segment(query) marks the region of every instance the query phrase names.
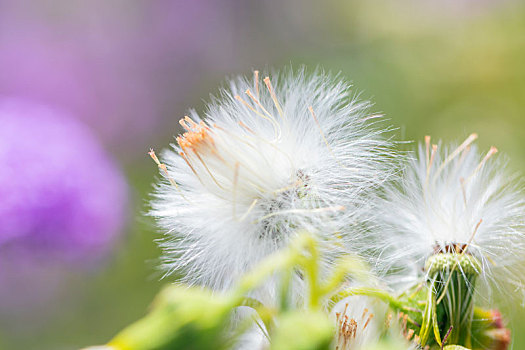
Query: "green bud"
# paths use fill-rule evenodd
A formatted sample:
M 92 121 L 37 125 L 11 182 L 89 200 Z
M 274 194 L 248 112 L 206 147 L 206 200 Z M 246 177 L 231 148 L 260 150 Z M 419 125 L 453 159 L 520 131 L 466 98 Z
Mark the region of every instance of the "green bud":
M 511 337 L 510 330 L 505 327 L 501 314 L 498 310 L 485 310 L 477 307 L 474 309 L 473 332 L 473 336 L 479 345 L 473 350 L 506 350 L 510 348 Z

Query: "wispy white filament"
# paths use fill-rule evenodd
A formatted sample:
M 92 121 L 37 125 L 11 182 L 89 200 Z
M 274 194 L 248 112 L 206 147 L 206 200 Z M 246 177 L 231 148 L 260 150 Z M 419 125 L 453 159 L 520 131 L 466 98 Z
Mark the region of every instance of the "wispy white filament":
M 320 72 L 308 75 L 303 71 L 275 74 L 260 81 L 256 71 L 254 79 L 236 78 L 210 103 L 203 119 L 194 111 L 180 122 L 186 131 L 157 161 L 166 180 L 157 186 L 150 213 L 165 232 L 165 239 L 161 244 L 164 254 L 164 267 L 167 274 L 178 273 L 184 282 L 205 285 L 217 290 L 227 289 L 266 256 L 284 246 L 301 230 L 306 230 L 318 236 L 322 242 L 324 256 L 328 259 L 345 245 L 363 238 L 357 229 L 346 235 L 348 228 L 356 226 L 367 217 L 371 191 L 391 174 L 389 142 L 381 138 L 385 130 L 377 126 L 377 117 L 368 114 L 369 103 L 356 100 L 347 83 Z
M 458 147 L 446 147 L 440 144 L 431 146 L 429 136 L 425 145 L 420 145 L 416 159 L 412 160 L 406 170 L 401 184 L 393 185 L 388 189 L 386 201 L 380 205 L 380 211 L 383 253 L 378 263 L 383 269 L 403 272 L 395 277 L 401 280 L 405 277 L 410 280 L 420 277 L 425 260 L 436 252 L 456 252 L 461 255 L 464 250 L 478 259 L 482 266 L 480 273 L 482 281 L 499 286 L 508 285 L 517 290 L 523 291 L 523 277 L 522 268 L 525 257 L 525 203 L 522 184 L 504 168 L 506 164 L 497 158 L 495 147 L 481 153 L 473 143 L 478 136 L 474 134 Z

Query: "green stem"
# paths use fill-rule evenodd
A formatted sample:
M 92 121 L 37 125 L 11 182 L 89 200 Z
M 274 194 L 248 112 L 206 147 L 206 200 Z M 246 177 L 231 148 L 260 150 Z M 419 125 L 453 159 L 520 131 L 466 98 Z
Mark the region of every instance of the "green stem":
M 242 301 L 238 306 L 246 306 L 251 308 L 256 311 L 259 317 L 262 321 L 267 331 L 269 331 L 274 328 L 275 325 L 273 319 L 276 313 L 276 311 L 268 308 L 263 304 L 259 301 L 253 298 L 245 297 Z
M 335 295 L 331 298 L 331 302 L 335 305 L 340 301 L 348 297 L 361 295 L 362 296 L 366 296 L 378 298 L 388 304 L 393 308 L 399 310 L 405 310 L 406 308 L 401 302 L 394 297 L 388 293 L 378 288 L 359 287 L 357 288 L 353 288 L 347 289 Z

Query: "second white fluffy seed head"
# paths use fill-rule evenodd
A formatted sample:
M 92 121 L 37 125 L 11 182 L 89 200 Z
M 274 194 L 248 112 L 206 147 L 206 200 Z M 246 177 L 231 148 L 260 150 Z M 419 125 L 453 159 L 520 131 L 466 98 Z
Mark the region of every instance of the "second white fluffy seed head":
M 496 158 L 496 147 L 481 154 L 473 143 L 478 137 L 473 133 L 459 147 L 446 147 L 441 144 L 431 145 L 429 136 L 424 145 L 420 145 L 418 154 L 408 165 L 401 184 L 393 184 L 387 191 L 387 199 L 380 204 L 381 236 L 379 240 L 383 253 L 377 264 L 384 270 L 402 272 L 395 274 L 397 281 L 413 282 L 420 275 L 426 259 L 435 254 L 452 253 L 461 258 L 472 255 L 481 265 L 476 273 L 486 285 L 501 287 L 506 285 L 516 290 L 523 290 L 524 277 L 521 267 L 525 259 L 525 201 L 521 181 L 507 171 L 503 162 Z M 493 288 L 479 288 L 491 292 Z

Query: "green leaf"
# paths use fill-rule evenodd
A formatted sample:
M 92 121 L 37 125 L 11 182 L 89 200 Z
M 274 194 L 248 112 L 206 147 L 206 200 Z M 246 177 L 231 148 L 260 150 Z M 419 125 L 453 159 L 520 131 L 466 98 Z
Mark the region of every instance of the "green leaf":
M 272 335 L 271 350 L 331 350 L 331 345 L 335 335 L 334 325 L 322 311 L 292 311 L 282 315 L 278 322 L 279 326 Z

